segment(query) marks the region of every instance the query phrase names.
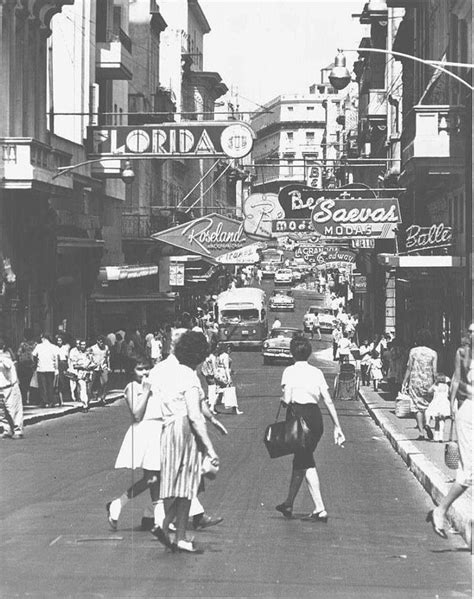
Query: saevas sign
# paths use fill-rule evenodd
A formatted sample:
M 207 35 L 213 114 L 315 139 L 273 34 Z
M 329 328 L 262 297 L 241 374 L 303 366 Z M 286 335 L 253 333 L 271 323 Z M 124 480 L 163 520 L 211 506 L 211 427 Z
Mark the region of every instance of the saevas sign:
M 107 156 L 116 157 L 157 157 L 164 158 L 168 157 L 191 158 L 222 157 L 241 158 L 249 154 L 252 149 L 254 136 L 252 129 L 247 124 L 240 122 L 236 123 L 227 121 L 197 122 L 168 123 L 157 125 L 146 125 L 138 127 L 122 126 L 113 126 L 109 127 L 97 126 L 88 128 L 88 157 L 93 159 Z
M 238 250 L 247 245 L 254 243 L 244 234 L 242 222 L 216 214 L 212 214 L 152 235 L 155 239 L 203 256 L 215 259 L 219 256 Z
M 395 234 L 395 227 L 401 220 L 398 202 L 397 198 L 385 199 L 339 199 L 327 198 L 323 196 L 319 198 L 312 211 L 311 219 L 314 230 L 323 236 L 332 238 L 339 237 L 349 238 L 354 237 L 370 237 L 393 238 Z

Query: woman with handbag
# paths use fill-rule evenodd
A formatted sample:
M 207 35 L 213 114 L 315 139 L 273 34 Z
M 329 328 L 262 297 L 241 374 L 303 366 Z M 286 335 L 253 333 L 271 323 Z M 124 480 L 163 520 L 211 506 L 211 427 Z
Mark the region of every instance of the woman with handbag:
M 128 374 L 131 379 L 124 390 L 125 400 L 132 419 L 132 423 L 125 435 L 115 463 L 115 468 L 143 469 L 143 477 L 138 480 L 123 494 L 106 505 L 108 521 L 113 530 L 117 530 L 117 523 L 122 509 L 129 501 L 149 488 L 155 515 L 155 521 L 160 520 L 160 506 L 163 512 L 163 507 L 159 505 L 160 471 L 160 459 L 162 420 L 161 407 L 159 395 L 153 395 L 148 380 L 148 375 L 150 367 L 147 361 L 130 358 Z
M 435 509 L 431 510 L 425 520 L 431 524 L 435 533 L 443 538 L 447 539 L 445 524 L 448 511 L 454 501 L 460 497 L 472 484 L 472 463 L 473 413 L 472 402 L 474 391 L 474 361 L 473 357 L 474 323 L 470 324 L 467 336 L 463 338 L 463 344 L 457 351 L 455 359 L 455 368 L 451 383 L 450 396 L 452 417 L 455 421 L 459 453 L 459 466 L 456 473 L 456 478 L 446 496 Z
M 232 379 L 232 372 L 231 368 L 232 362 L 230 355 L 230 347 L 226 344 L 220 344 L 217 349 L 215 376 L 216 381 L 220 389 L 218 389 L 218 394 L 222 395 L 222 400 L 225 408 L 232 408 L 234 414 L 241 415 L 244 413 L 239 409 L 236 393 L 236 389 Z
M 318 405 L 320 398 L 324 401 L 334 424 L 334 440 L 337 445 L 342 446 L 345 440 L 338 418 L 336 410 L 328 391 L 328 387 L 323 372 L 307 362 L 313 350 L 311 344 L 307 338 L 300 336 L 296 336 L 291 340 L 290 347 L 295 363 L 284 370 L 282 378 L 283 402 L 287 407 L 287 420 L 296 416 L 303 418 L 313 435 L 313 442 L 311 447 L 304 449 L 297 450 L 294 454 L 292 474 L 287 498 L 283 503 L 276 506 L 276 510 L 282 513 L 284 517 L 291 518 L 294 502 L 303 480 L 305 478 L 315 506 L 313 512 L 301 520 L 327 523 L 328 517 L 321 494 L 319 479 L 313 455 L 323 432 L 323 424 L 321 412 Z

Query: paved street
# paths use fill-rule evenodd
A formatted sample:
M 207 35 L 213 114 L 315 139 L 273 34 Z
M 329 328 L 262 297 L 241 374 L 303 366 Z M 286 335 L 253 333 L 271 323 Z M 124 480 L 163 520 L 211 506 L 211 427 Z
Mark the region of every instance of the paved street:
M 28 427 L 28 434 L 23 442 L 4 442 L 1 446 L 1 493 L 0 500 L 2 563 L 0 574 L 0 596 L 63 597 L 394 597 L 406 598 L 470 597 L 470 555 L 460 537 L 450 536 L 448 543 L 437 538 L 423 519 L 432 502 L 358 402 L 336 402 L 347 441 L 343 450 L 332 443 L 332 424 L 324 409 L 326 432 L 316 454 L 330 521 L 327 525 L 302 522 L 297 518 L 313 509 L 308 490 L 303 486 L 295 506 L 295 519 L 286 521 L 273 507 L 285 498 L 291 467 L 291 457 L 270 461 L 262 441 L 264 427 L 274 418 L 280 393 L 279 384 L 283 365 L 263 366 L 259 352 L 233 352 L 240 407 L 244 416 L 221 415 L 231 434 L 226 438 L 214 436 L 222 464 L 217 481 L 209 484 L 202 500 L 210 514 L 224 516 L 222 525 L 195 534 L 206 551 L 202 556 L 189 556 L 168 554 L 151 535 L 138 529 L 147 497 L 143 496 L 126 505 L 116 533 L 109 530 L 105 515 L 105 502 L 121 493 L 134 480 L 129 472 L 112 470 L 115 457 L 129 422 L 123 399 L 109 406 Z M 310 300 L 298 300 L 295 313 L 282 315 L 283 325 L 301 326 L 302 315 Z M 335 370 L 332 363 L 315 360 L 332 384 Z M 313 343 L 316 352 L 329 346 L 327 335 L 325 341 Z

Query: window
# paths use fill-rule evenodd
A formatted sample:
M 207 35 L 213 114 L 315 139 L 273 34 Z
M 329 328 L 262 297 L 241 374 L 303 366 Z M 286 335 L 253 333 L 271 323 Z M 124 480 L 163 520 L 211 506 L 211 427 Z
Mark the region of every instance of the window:
M 306 143 L 314 143 L 315 139 L 315 132 L 313 131 L 306 131 Z
M 294 138 L 294 132 L 290 131 L 288 131 L 286 135 L 287 135 L 287 141 L 289 142 L 293 142 Z
M 287 108 L 289 112 L 293 112 L 294 111 L 294 107 L 292 106 L 288 106 Z
M 314 111 L 314 106 L 308 106 L 306 107 L 308 111 Z
M 294 172 L 294 161 L 293 159 L 289 159 L 287 160 L 288 170 L 288 176 L 293 176 Z

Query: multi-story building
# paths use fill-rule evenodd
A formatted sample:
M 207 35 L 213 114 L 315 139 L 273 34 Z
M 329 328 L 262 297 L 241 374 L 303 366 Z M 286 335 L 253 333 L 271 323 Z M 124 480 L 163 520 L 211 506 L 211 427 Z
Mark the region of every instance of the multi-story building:
M 335 182 L 334 168 L 339 152 L 342 128 L 337 122 L 343 97 L 338 94 L 325 83 L 311 85 L 309 93 L 279 96 L 266 103 L 261 111 L 252 116 L 251 125 L 256 135 L 252 156 L 255 167 L 256 178 L 253 184 L 253 190 L 278 193 L 281 188 L 292 183 L 305 183 L 315 187 L 334 186 Z
M 472 285 L 471 166 L 471 121 L 472 91 L 453 77 L 436 68 L 430 61 L 472 63 L 472 4 L 468 1 L 427 0 L 423 2 L 406 2 L 402 0 L 389 0 L 385 3 L 368 3 L 362 12 L 361 23 L 370 25 L 370 36 L 362 39 L 359 62 L 354 65 L 360 91 L 359 151 L 363 156 L 382 159 L 386 165 L 378 173 L 365 168 L 358 178 L 372 187 L 398 188 L 403 222 L 399 231 L 397 249 L 376 247 L 379 263 L 384 267 L 383 280 L 372 256 L 369 269 L 377 280 L 372 292 L 377 327 L 394 329 L 400 340 L 409 347 L 418 328 L 428 328 L 434 335 L 441 368 L 449 368 L 462 331 L 471 318 Z M 433 225 L 437 227 L 445 242 L 422 243 L 418 233 L 427 233 Z M 447 70 L 469 82 L 470 70 L 447 66 Z M 388 56 L 363 51 L 370 47 L 388 50 Z M 407 58 L 390 55 L 390 51 L 405 53 Z

